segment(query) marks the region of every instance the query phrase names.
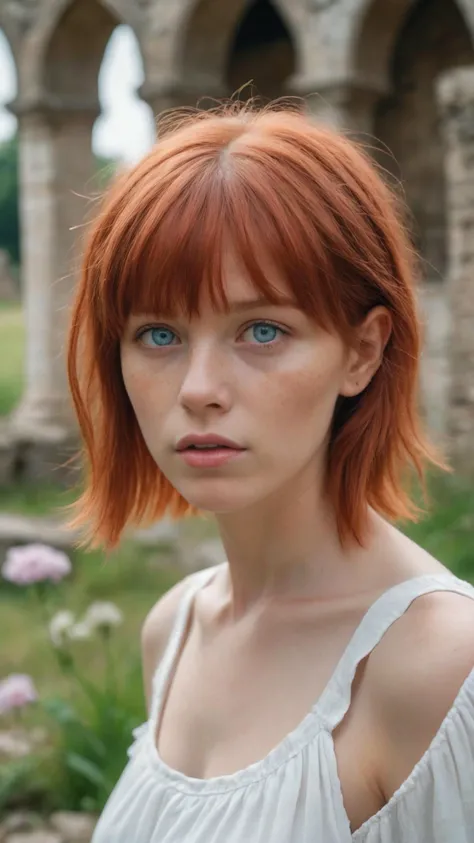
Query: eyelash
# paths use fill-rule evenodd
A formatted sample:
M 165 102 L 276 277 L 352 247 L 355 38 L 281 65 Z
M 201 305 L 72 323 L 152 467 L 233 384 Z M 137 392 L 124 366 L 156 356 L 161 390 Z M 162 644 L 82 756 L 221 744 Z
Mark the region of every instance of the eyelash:
M 244 333 L 255 325 L 261 325 L 270 326 L 278 329 L 282 335 L 287 336 L 289 335 L 289 331 L 285 330 L 282 326 L 277 323 L 270 320 L 255 320 L 243 328 L 242 333 Z M 135 341 L 139 342 L 148 331 L 164 329 L 174 334 L 177 334 L 174 330 L 165 325 L 147 325 L 140 329 L 135 336 Z M 257 343 L 251 343 L 251 345 L 260 349 L 272 349 L 277 344 L 278 340 L 276 339 L 273 341 L 261 344 Z M 175 347 L 172 345 L 166 346 L 156 346 L 152 348 L 155 350 L 159 349 L 161 350 Z

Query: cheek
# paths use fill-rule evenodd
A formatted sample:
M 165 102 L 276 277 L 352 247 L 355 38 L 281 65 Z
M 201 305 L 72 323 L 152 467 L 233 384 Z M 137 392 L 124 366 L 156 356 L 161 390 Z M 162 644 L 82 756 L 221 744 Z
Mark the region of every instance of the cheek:
M 264 402 L 266 394 L 269 414 L 274 419 L 274 423 L 280 428 L 286 422 L 288 434 L 291 428 L 302 430 L 308 427 L 329 427 L 338 395 L 341 378 L 341 364 L 338 356 L 334 357 L 327 355 L 310 355 L 291 368 L 272 376 L 267 385 L 269 389 L 260 391 Z
M 133 355 L 122 354 L 122 374 L 125 387 L 140 427 L 145 427 L 149 416 L 156 420 L 157 412 L 164 403 L 158 399 L 163 398 L 163 388 L 157 389 L 156 376 L 154 377 L 147 367 L 134 359 Z

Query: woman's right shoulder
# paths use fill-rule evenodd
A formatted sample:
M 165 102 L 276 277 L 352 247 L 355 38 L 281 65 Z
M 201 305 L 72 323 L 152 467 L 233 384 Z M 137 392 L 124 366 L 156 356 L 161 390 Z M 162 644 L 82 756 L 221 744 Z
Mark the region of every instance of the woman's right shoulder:
M 148 708 L 150 704 L 153 675 L 163 656 L 174 625 L 181 602 L 191 585 L 192 574 L 181 580 L 160 598 L 148 613 L 142 626 L 141 635 L 141 646 L 143 677 Z

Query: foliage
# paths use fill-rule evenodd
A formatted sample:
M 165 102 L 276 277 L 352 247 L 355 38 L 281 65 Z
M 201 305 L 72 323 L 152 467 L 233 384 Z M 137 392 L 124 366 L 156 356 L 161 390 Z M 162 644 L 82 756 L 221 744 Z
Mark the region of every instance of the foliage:
M 430 506 L 427 516 L 415 524 L 404 524 L 400 525 L 406 534 L 449 568 L 461 578 L 474 582 L 474 484 L 469 480 L 454 476 L 432 475 L 430 483 Z
M 0 247 L 8 251 L 14 264 L 18 264 L 20 260 L 20 235 L 19 212 L 19 186 L 18 163 L 18 139 L 16 135 L 10 140 L 0 144 Z
M 132 730 L 144 718 L 143 703 L 137 704 L 138 695 L 130 696 L 127 690 L 132 684 L 141 691 L 140 665 L 138 655 L 125 666 L 121 663 L 119 678 L 114 648 L 114 631 L 123 621 L 123 615 L 113 603 L 92 603 L 81 622 L 75 624 L 73 612 L 63 609 L 59 614 L 60 626 L 57 622 L 58 614 L 54 615 L 52 597 L 60 580 L 71 572 L 71 564 L 63 565 L 55 583 L 51 578 L 57 553 L 53 548 L 33 544 L 23 548 L 11 549 L 1 571 L 5 579 L 36 599 L 38 611 L 48 626 L 51 648 L 60 672 L 69 680 L 73 693 L 71 700 L 60 696 L 37 696 L 36 690 L 20 688 L 19 680 L 32 682 L 29 676 L 11 676 L 4 681 L 3 707 L 0 711 L 3 717 L 17 718 L 26 706 L 38 705 L 50 720 L 50 740 L 45 748 L 35 748 L 29 762 L 8 764 L 0 784 L 0 797 L 6 804 L 22 784 L 30 790 L 29 775 L 48 770 L 49 802 L 61 809 L 101 811 L 126 763 L 126 751 L 132 740 Z M 100 653 L 101 673 L 91 679 L 78 664 L 77 653 L 85 640 L 91 640 Z M 81 633 L 80 639 L 74 631 L 79 629 Z
M 0 809 L 29 807 L 46 812 L 59 809 L 100 811 L 126 763 L 126 751 L 132 741 L 132 729 L 146 718 L 139 647 L 140 628 L 146 614 L 154 602 L 179 579 L 180 573 L 166 566 L 164 555 L 160 558 L 155 550 L 126 543 L 105 562 L 100 552 L 74 551 L 71 555 L 73 566 L 72 574 L 60 584 L 19 588 L 5 581 L 0 592 L 0 640 L 8 640 L 8 647 L 2 648 L 0 676 L 19 667 L 33 676 L 41 701 L 22 711 L 24 728 L 30 730 L 39 727 L 46 729 L 47 741 L 26 759 L 19 759 L 0 767 Z M 98 612 L 86 611 L 91 601 L 116 600 L 122 610 L 123 625 L 105 633 L 103 627 L 86 640 L 69 640 L 61 647 L 53 647 L 48 631 L 54 612 L 67 606 L 73 613 L 99 622 Z
M 145 718 L 142 704 L 138 705 L 138 694 L 134 698 L 127 695 L 127 688 L 132 684 L 141 690 L 142 685 L 139 660 L 121 671 L 120 681 L 105 666 L 104 673 L 109 677 L 103 685 L 92 683 L 75 671 L 75 678 L 80 692 L 73 704 L 59 697 L 52 697 L 45 700 L 43 706 L 55 724 L 52 749 L 47 762 L 50 786 L 57 808 L 68 810 L 100 811 L 104 806 L 126 763 L 126 752 L 131 742 L 132 729 Z
M 0 309 L 0 417 L 10 412 L 19 400 L 22 393 L 24 378 L 24 335 L 25 331 L 22 312 L 20 306 L 16 304 L 7 304 L 3 303 Z

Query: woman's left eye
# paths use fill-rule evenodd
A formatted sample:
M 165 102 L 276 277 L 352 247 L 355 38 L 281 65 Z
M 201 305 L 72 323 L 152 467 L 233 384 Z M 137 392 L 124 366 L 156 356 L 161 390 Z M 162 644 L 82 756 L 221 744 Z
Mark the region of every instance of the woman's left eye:
M 243 337 L 251 331 L 251 337 L 250 342 L 256 340 L 257 345 L 274 345 L 278 335 L 285 335 L 287 332 L 280 327 L 270 322 L 256 322 L 246 328 L 242 335 Z

